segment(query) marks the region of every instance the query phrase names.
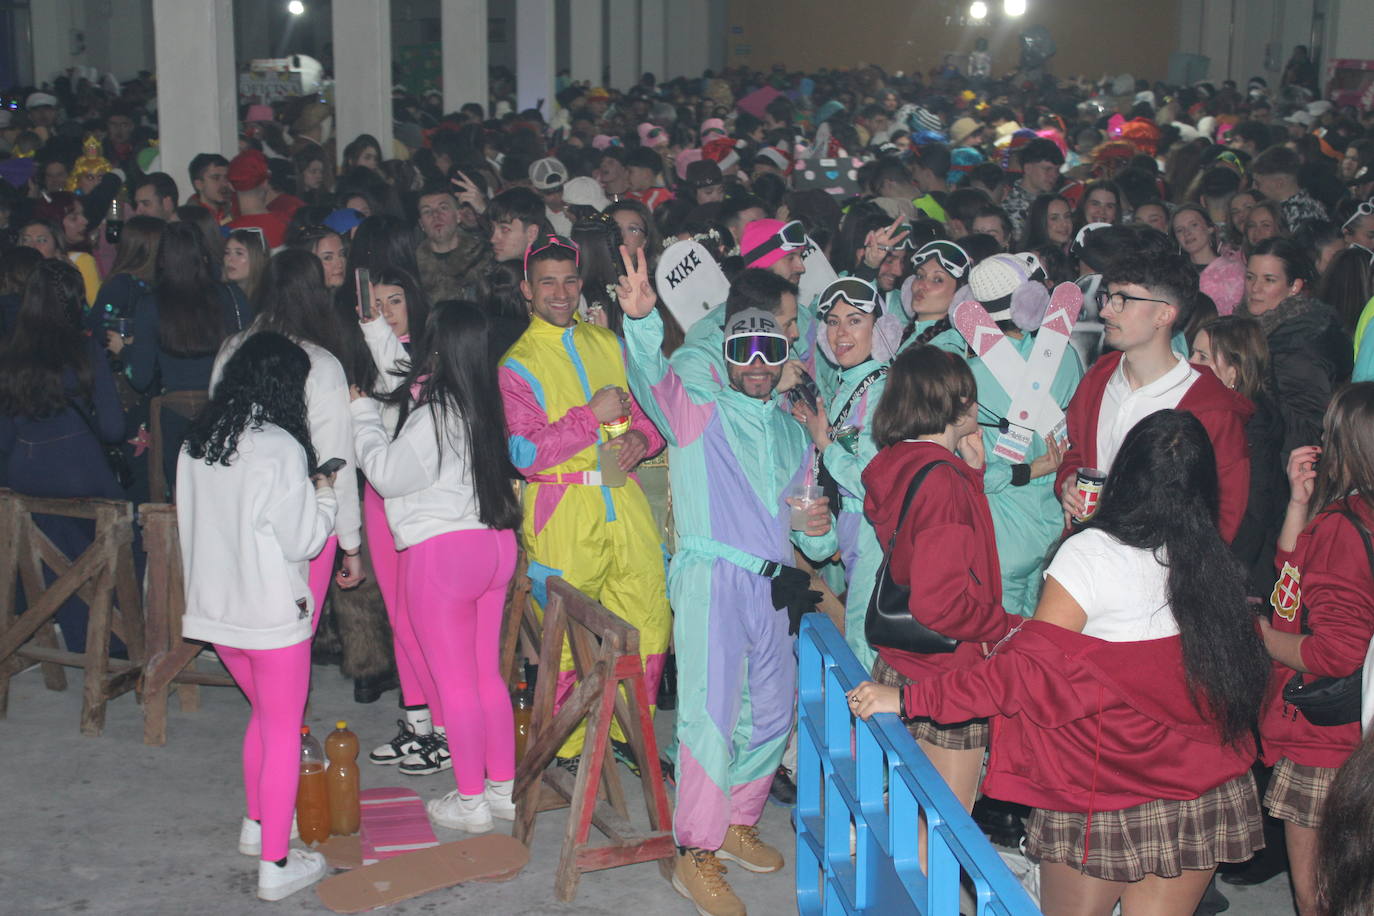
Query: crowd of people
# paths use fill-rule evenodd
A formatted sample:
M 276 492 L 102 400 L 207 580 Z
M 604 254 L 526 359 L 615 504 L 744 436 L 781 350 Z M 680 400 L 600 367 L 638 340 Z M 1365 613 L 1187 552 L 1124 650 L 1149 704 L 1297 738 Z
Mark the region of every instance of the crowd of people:
M 765 802 L 794 802 L 795 633 L 820 599 L 811 568 L 845 604 L 845 639 L 873 677 L 849 697 L 856 716 L 897 712 L 962 802 L 994 836 L 1025 837 L 1047 913 L 1218 912 L 1227 905 L 1213 878 L 1252 884 L 1288 868 L 1299 914 L 1364 912 L 1374 890 L 1368 789 L 1371 761 L 1356 714 L 1322 718 L 1306 694 L 1355 695 L 1374 624 L 1374 336 L 1374 115 L 1321 100 L 1302 57 L 1272 90 L 1263 79 L 1173 86 L 1122 77 L 1095 83 L 1036 74 L 732 71 L 614 90 L 564 83 L 549 111 L 516 111 L 503 97 L 445 114 L 434 97 L 396 96 L 394 147 L 363 134 L 337 149 L 330 105 L 318 96 L 244 106 L 238 150 L 198 154 L 184 176 L 161 171 L 150 80 L 111 87 L 68 74 L 0 118 L 0 484 L 29 495 L 176 502 L 187 591 L 184 636 L 211 644 L 249 700 L 240 851 L 259 859 L 258 895 L 281 900 L 324 874 L 323 856 L 289 846 L 301 717 L 327 628 L 362 703 L 398 685 L 403 718 L 369 760 L 417 776 L 451 770 L 455 788 L 427 803 L 435 824 L 478 834 L 515 815 L 513 712 L 497 656 L 503 605 L 521 550 L 537 606 L 558 576 L 638 628 L 647 697 L 676 699 L 674 887 L 704 915 L 743 916 L 724 861 L 756 874 L 780 870 L 787 839 L 758 833 Z M 729 290 L 689 314 L 654 277 L 665 248 L 693 242 Z M 68 649 L 85 651 L 85 605 L 74 595 L 56 615 Z M 74 556 L 93 536 L 80 522 L 39 518 L 55 545 Z M 578 772 L 581 728 L 558 749 L 555 766 Z M 637 772 L 643 762 L 616 725 L 614 757 Z M 560 704 L 577 685 L 566 646 L 555 689 Z

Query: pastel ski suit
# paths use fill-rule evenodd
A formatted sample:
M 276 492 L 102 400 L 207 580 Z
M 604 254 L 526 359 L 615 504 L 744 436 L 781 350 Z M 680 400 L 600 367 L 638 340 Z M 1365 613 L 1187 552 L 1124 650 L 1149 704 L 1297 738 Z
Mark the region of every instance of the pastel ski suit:
M 885 387 L 885 373 L 872 381 L 857 398 L 843 424 L 856 427 L 861 431 L 852 444 L 853 451 L 840 441 L 831 442 L 823 454 L 824 466 L 840 487 L 841 507 L 836 522 L 836 532 L 847 584 L 845 632 L 846 641 L 866 670 L 870 670 L 876 655 L 864 636 L 864 622 L 877 571 L 881 564 L 883 552 L 871 525 L 864 515 L 864 492 L 862 473 L 879 448 L 872 438 L 872 417 Z M 886 363 L 871 359 L 839 372 L 837 387 L 830 390 L 822 389 L 822 397 L 832 426 L 858 388 L 876 371 L 886 369 Z
M 676 613 L 674 636 L 679 674 L 677 796 L 674 830 L 679 845 L 719 849 L 730 824 L 754 825 L 759 819 L 793 723 L 796 665 L 787 611 L 774 609 L 768 563 L 794 565 L 792 539 L 812 557 L 826 557 L 836 549 L 833 531 L 815 538 L 791 531 L 785 491 L 805 479 L 813 454 L 804 429 L 773 400 L 756 400 L 728 386 L 703 396 L 691 391 L 661 355 L 662 323 L 656 312 L 625 323 L 631 384 L 640 402 L 663 431 L 669 443 L 677 549 L 671 564 L 669 586 Z
M 522 538 L 534 597 L 542 609 L 549 576 L 558 576 L 638 629 L 647 696 L 656 697 L 671 629 L 671 616 L 666 593 L 665 552 L 646 497 L 634 477 L 620 487 L 600 486 L 600 424 L 587 404 L 596 391 L 610 385 L 628 390 L 623 349 L 612 331 L 578 321 L 563 329 L 536 316 L 502 361 L 498 376 L 505 409 L 511 461 L 529 482 L 524 489 Z M 661 450 L 665 441 L 637 404 L 631 404 L 632 428 L 646 435 L 649 455 Z M 560 706 L 576 685 L 570 649 L 564 641 L 556 698 Z M 585 729 L 580 725 L 558 752 L 563 757 L 580 755 Z M 612 735 L 624 739 L 616 723 Z
M 1040 595 L 1046 554 L 1063 530 L 1063 514 L 1054 490 L 1055 474 L 1048 474 L 1017 487 L 1011 484 L 1013 462 L 993 452 L 1000 433 L 997 425 L 1009 412 L 1012 395 L 1006 392 L 980 357 L 967 358 L 976 381 L 986 460 L 983 480 L 993 520 L 1002 579 L 1002 600 L 1005 611 L 1027 617 L 1033 616 Z M 1066 409 L 1083 375 L 1083 367 L 1075 348 L 1067 346 L 1051 386 L 1051 394 L 1055 402 Z M 1007 336 L 1024 360 L 1035 347 L 1035 336 L 1026 334 L 1020 340 Z M 1046 452 L 1046 444 L 1037 433 L 1023 463 L 1029 463 Z

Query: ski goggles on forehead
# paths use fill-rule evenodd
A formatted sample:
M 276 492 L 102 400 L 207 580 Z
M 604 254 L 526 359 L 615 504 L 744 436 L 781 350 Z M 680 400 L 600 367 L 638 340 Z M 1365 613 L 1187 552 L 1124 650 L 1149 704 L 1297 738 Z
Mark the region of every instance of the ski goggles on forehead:
M 836 303 L 842 300 L 847 302 L 855 308 L 867 314 L 872 314 L 879 305 L 879 292 L 872 283 L 857 277 L 842 277 L 829 284 L 822 293 L 817 306 L 818 314 L 823 318 Z
M 928 244 L 938 240 L 939 224 L 929 220 L 917 220 L 906 224 L 907 234 L 903 241 L 896 246 L 898 250 L 907 250 L 916 251 Z
M 783 225 L 778 231 L 756 247 L 747 252 L 741 252 L 746 264 L 751 264 L 772 253 L 779 250 L 788 252 L 802 248 L 806 245 L 807 239 L 805 228 L 801 222 L 796 219 Z
M 919 266 L 932 259 L 937 260 L 941 267 L 955 279 L 961 279 L 969 269 L 971 259 L 964 249 L 955 243 L 943 240 L 936 240 L 923 245 L 912 257 L 912 265 Z
M 1374 215 L 1374 200 L 1370 200 L 1361 203 L 1350 217 L 1342 224 L 1342 230 L 1347 229 L 1354 223 L 1363 217 Z
M 558 247 L 566 249 L 572 252 L 575 265 L 580 267 L 580 248 L 577 243 L 563 236 L 551 234 L 535 240 L 526 250 L 523 261 L 524 276 L 529 277 L 528 267 L 531 257 L 551 248 Z
M 782 335 L 763 333 L 749 333 L 726 338 L 724 345 L 724 353 L 726 361 L 736 366 L 748 366 L 758 358 L 762 358 L 763 362 L 770 366 L 780 365 L 788 359 L 790 348 L 790 341 Z

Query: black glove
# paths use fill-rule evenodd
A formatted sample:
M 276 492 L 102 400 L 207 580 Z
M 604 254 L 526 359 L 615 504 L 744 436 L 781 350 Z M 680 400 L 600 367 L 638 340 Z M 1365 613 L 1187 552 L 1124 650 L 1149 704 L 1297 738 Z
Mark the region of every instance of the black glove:
M 802 615 L 813 612 L 824 596 L 821 592 L 810 589 L 810 575 L 795 567 L 783 566 L 777 575 L 772 580 L 772 599 L 775 609 L 781 610 L 785 608 L 789 616 L 789 635 L 799 634 Z

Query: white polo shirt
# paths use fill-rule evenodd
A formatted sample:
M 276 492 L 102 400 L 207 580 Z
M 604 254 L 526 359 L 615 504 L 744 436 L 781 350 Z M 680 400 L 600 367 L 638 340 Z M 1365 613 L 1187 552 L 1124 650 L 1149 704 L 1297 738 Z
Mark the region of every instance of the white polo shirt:
M 1176 408 L 1200 373 L 1184 359 L 1180 358 L 1175 366 L 1156 380 L 1133 390 L 1124 374 L 1124 358 L 1113 373 L 1106 386 L 1099 410 L 1097 437 L 1097 467 L 1108 472 L 1125 437 L 1136 424 L 1154 412 Z

